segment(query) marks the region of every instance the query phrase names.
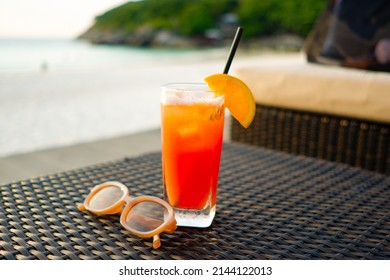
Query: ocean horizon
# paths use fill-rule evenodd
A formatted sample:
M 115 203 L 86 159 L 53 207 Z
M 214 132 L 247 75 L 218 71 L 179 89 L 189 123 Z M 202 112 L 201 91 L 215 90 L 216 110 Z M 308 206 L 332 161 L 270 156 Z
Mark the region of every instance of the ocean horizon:
M 134 64 L 149 64 L 159 62 L 168 62 L 174 59 L 178 59 L 191 62 L 206 59 L 223 58 L 226 54 L 226 48 L 195 48 L 187 49 L 155 48 L 137 47 L 122 45 L 115 45 L 93 44 L 81 39 L 47 39 L 25 38 L 0 38 L 0 74 L 17 74 L 36 73 L 48 71 L 64 72 L 96 70 L 97 67 L 128 67 Z

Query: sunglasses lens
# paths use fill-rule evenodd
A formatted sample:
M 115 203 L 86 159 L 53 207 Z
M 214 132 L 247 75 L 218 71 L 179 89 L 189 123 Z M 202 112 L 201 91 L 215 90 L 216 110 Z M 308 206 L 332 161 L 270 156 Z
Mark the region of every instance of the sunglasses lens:
M 167 213 L 167 209 L 163 206 L 157 203 L 151 202 L 140 202 L 133 207 L 128 214 L 126 218 L 126 224 L 130 227 L 138 231 L 143 232 L 148 232 L 153 230 L 161 226 L 164 222 L 164 213 Z
M 113 205 L 117 202 L 122 198 L 124 194 L 122 190 L 118 187 L 114 186 L 109 186 L 102 189 L 95 194 L 91 199 L 89 203 L 89 207 L 94 210 L 99 211 L 103 210 Z

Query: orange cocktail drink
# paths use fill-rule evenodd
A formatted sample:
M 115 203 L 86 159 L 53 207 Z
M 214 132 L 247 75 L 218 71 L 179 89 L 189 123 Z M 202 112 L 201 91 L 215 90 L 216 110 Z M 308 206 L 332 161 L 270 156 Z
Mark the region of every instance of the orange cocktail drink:
M 162 161 L 164 192 L 165 199 L 175 208 L 175 215 L 178 225 L 185 226 L 206 227 L 210 225 L 215 215 L 217 187 L 223 135 L 224 119 L 224 97 L 215 95 L 205 84 L 169 84 L 162 87 L 161 113 L 162 121 Z

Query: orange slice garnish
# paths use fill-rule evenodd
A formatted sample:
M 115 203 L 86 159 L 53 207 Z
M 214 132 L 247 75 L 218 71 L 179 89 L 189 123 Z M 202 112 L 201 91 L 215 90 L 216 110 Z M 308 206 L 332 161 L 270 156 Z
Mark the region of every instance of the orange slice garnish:
M 209 87 L 218 95 L 224 95 L 225 102 L 225 106 L 227 107 L 231 114 L 243 127 L 247 128 L 251 123 L 255 115 L 256 107 L 255 101 L 252 93 L 248 86 L 244 82 L 237 78 L 233 76 L 226 74 L 214 74 L 204 78 Z

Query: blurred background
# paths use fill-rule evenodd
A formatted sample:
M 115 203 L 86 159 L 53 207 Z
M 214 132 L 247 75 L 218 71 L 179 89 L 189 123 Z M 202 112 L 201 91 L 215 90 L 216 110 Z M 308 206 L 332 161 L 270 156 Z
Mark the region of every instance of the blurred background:
M 114 139 L 123 139 L 122 143 L 127 143 L 125 154 L 123 149 L 113 156 L 108 150 L 116 150 L 112 141 L 92 153 L 85 145 L 70 156 L 69 150 L 56 153 L 56 161 L 66 162 L 66 155 L 69 159 L 69 167 L 77 167 L 87 163 L 78 158 L 93 158 L 100 152 L 115 157 L 141 151 L 140 144 L 149 145 L 149 149 L 159 147 L 158 130 L 160 126 L 159 86 L 169 82 L 202 82 L 204 77 L 222 71 L 237 26 L 244 27 L 244 33 L 232 67 L 268 53 L 284 54 L 300 52 L 313 25 L 328 1 L 324 0 L 198 0 L 150 0 L 132 1 L 110 0 L 57 1 L 43 0 L 0 0 L 0 160 L 0 177 L 12 173 L 30 177 L 36 173 L 22 173 L 22 169 L 31 169 L 32 165 L 56 166 L 46 156 L 27 157 L 37 152 Z M 143 138 L 133 137 L 132 143 L 126 136 L 143 134 Z M 107 157 L 97 157 L 95 161 L 111 159 Z M 146 140 L 152 136 L 156 140 L 152 143 Z M 56 169 L 69 168 L 62 166 Z

